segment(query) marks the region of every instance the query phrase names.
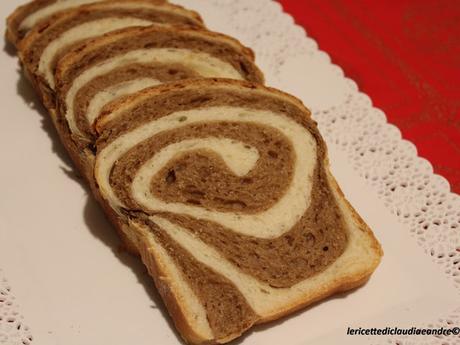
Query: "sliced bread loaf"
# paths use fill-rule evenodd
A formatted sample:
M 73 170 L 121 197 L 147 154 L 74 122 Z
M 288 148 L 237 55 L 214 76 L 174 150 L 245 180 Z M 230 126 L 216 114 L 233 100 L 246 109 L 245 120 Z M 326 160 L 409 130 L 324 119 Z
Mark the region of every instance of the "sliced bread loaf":
M 347 290 L 363 284 L 379 264 L 383 252 L 371 231 L 347 201 L 330 172 L 326 146 L 309 112 L 300 101 L 279 91 L 261 86 L 264 77 L 255 65 L 253 52 L 232 38 L 203 30 L 202 21 L 196 13 L 160 1 L 138 0 L 36 0 L 17 10 L 8 20 L 7 37 L 19 45 L 20 56 L 30 78 L 39 92 L 66 148 L 129 249 L 139 254 L 153 278 L 178 330 L 187 342 L 195 344 L 224 343 L 236 338 L 254 325 L 276 319 L 337 292 Z
M 186 341 L 196 344 L 207 343 L 225 343 L 237 337 L 255 324 L 273 320 L 337 292 L 363 285 L 377 266 L 383 252 L 371 231 L 347 201 L 330 173 L 326 146 L 308 110 L 295 98 L 279 91 L 243 81 L 203 79 L 192 81 L 182 81 L 144 90 L 113 103 L 105 111 L 117 114 L 100 128 L 101 134 L 97 142 L 94 178 L 104 203 L 114 211 L 122 221 L 124 233 L 136 247 L 153 278 L 178 329 Z

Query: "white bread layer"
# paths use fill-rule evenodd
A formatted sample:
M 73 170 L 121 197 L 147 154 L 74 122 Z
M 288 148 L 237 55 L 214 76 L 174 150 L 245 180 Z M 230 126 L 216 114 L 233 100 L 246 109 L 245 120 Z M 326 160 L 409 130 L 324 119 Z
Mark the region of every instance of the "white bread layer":
M 107 104 L 121 97 L 141 91 L 142 89 L 150 87 L 161 84 L 161 82 L 155 79 L 151 78 L 142 78 L 117 84 L 99 92 L 91 99 L 89 104 L 85 115 L 87 119 L 89 124 L 93 124 L 98 117 L 103 107 Z
M 47 18 L 54 14 L 61 11 L 76 7 L 86 4 L 103 1 L 104 0 L 58 0 L 58 1 L 35 12 L 26 17 L 21 23 L 19 27 L 20 30 L 29 30 L 36 24 L 42 20 Z
M 148 26 L 152 24 L 151 21 L 139 19 L 131 17 L 110 17 L 102 19 L 96 20 L 85 23 L 72 28 L 62 34 L 50 43 L 44 50 L 40 58 L 38 71 L 45 79 L 53 90 L 55 87 L 53 64 L 57 55 L 62 49 L 80 41 L 105 34 L 106 33 L 120 29 L 135 26 Z

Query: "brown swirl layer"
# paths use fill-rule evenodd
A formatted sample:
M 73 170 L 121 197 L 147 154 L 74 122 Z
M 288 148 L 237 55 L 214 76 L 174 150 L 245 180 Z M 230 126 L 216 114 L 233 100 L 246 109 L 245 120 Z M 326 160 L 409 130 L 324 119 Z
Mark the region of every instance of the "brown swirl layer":
M 222 339 L 236 334 L 240 334 L 254 324 L 258 317 L 239 290 L 235 286 L 232 282 L 209 267 L 201 263 L 197 260 L 185 249 L 178 244 L 155 224 L 147 221 L 147 225 L 151 228 L 154 235 L 173 260 L 205 309 L 208 321 L 215 338 Z
M 90 102 L 98 93 L 116 85 L 142 78 L 151 78 L 157 80 L 162 83 L 184 79 L 195 78 L 199 77 L 198 73 L 182 65 L 176 64 L 170 64 L 166 65 L 158 63 L 144 64 L 135 63 L 137 64 L 129 64 L 115 69 L 106 74 L 96 77 L 83 86 L 76 94 L 74 104 L 74 112 L 78 128 L 88 139 L 94 135 L 93 125 L 88 122 L 87 113 Z

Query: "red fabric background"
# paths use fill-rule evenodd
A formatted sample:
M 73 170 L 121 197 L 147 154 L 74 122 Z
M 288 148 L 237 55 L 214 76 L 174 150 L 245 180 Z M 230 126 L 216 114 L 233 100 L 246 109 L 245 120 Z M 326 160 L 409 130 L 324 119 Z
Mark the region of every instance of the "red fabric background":
M 319 47 L 330 55 L 333 62 L 341 66 L 347 75 L 356 81 L 362 91 L 370 96 L 374 104 L 385 112 L 389 122 L 395 124 L 402 132 L 404 138 L 413 142 L 417 147 L 419 155 L 429 160 L 434 167 L 435 172 L 447 178 L 453 191 L 460 194 L 460 1 L 442 0 L 400 0 L 396 1 L 374 0 L 279 0 L 285 10 L 295 18 L 296 22 L 304 27 L 309 35 L 318 42 Z

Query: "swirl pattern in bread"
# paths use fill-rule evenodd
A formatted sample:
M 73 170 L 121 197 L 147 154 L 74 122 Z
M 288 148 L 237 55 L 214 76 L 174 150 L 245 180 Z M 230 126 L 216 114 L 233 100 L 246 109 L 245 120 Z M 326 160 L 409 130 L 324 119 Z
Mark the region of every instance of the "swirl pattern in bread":
M 362 283 L 375 268 L 380 259 L 380 247 L 370 231 L 345 200 L 329 171 L 325 144 L 307 110 L 297 99 L 274 90 L 238 81 L 208 80 L 186 81 L 145 90 L 112 104 L 110 110 L 117 114 L 114 120 L 104 123 L 100 128 L 94 174 L 101 195 L 113 210 L 130 221 L 125 233 L 135 243 L 153 275 L 164 277 L 156 283 L 169 292 L 164 298 L 179 308 L 187 326 L 178 325 L 186 338 L 198 336 L 203 341 L 226 342 L 236 337 L 253 324 L 273 319 L 339 290 L 348 289 Z

